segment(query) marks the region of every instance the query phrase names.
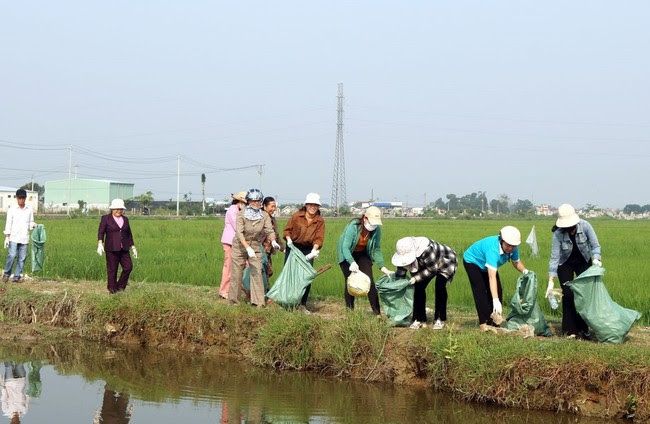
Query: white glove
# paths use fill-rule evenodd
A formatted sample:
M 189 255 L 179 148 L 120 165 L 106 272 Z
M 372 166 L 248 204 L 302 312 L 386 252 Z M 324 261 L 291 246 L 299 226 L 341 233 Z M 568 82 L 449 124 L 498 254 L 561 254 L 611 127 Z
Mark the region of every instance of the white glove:
M 592 264 L 599 267 L 602 267 L 602 261 L 600 259 L 594 258 L 592 260 Z
M 502 313 L 502 306 L 500 300 L 497 298 L 493 298 L 493 313 L 495 313 L 501 315 Z
M 528 269 L 524 269 L 522 272 L 523 275 L 527 275 L 529 271 Z
M 315 249 L 311 249 L 313 250 L 308 254 L 306 255 L 306 259 L 309 260 L 311 260 L 317 258 L 319 254 L 319 250 Z
M 359 268 L 358 264 L 356 262 L 352 262 L 349 266 L 349 270 L 352 272 L 359 272 L 360 269 Z
M 5 237 L 4 243 L 4 247 L 6 250 L 9 246 L 9 237 Z
M 293 247 L 293 243 L 290 237 L 287 236 L 286 238 L 287 246 L 292 247 Z
M 546 299 L 551 294 L 554 287 L 554 282 L 553 278 L 549 278 L 549 279 L 546 292 L 545 295 Z
M 133 257 L 136 259 L 138 259 L 138 253 L 136 248 L 133 244 L 132 249 Z
M 32 230 L 38 225 L 36 222 L 31 222 L 29 226 L 29 229 Z
M 103 255 L 104 251 L 104 246 L 102 242 L 98 243 L 97 252 L 98 255 L 101 256 Z
M 416 277 L 412 277 L 411 279 L 410 277 L 409 283 L 410 285 L 414 285 L 416 281 L 415 278 Z
M 389 277 L 393 274 L 393 271 L 392 271 L 385 267 L 383 267 L 380 269 L 382 273 Z
M 281 249 L 281 247 L 274 239 L 271 243 L 271 245 L 274 249 L 279 250 Z
M 246 247 L 246 251 L 249 257 L 250 258 L 254 258 L 256 256 L 255 252 L 253 248 L 249 246 L 250 247 Z

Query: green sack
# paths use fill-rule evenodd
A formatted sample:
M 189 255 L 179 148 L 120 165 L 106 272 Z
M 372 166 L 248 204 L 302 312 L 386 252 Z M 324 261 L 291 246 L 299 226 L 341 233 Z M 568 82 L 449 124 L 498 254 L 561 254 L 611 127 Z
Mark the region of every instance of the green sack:
M 385 275 L 375 282 L 376 288 L 384 308 L 384 312 L 394 326 L 406 326 L 410 325 L 412 321 L 413 305 L 414 290 L 413 286 L 409 284 L 409 279 L 395 279 L 394 272 L 390 277 Z
M 267 293 L 269 289 L 269 283 L 267 274 L 266 269 L 268 265 L 268 257 L 262 245 L 262 267 L 261 271 L 263 278 L 264 292 Z M 248 266 L 244 270 L 242 278 L 242 285 L 248 297 L 250 297 L 250 270 Z
M 45 252 L 44 248 L 46 240 L 46 234 L 44 226 L 38 223 L 32 232 L 31 238 L 32 242 L 31 259 L 31 264 L 32 272 L 37 272 L 42 270 L 44 265 L 45 256 Z
M 622 307 L 612 300 L 606 288 L 602 277 L 605 272 L 604 268 L 597 266 L 592 266 L 571 282 L 564 283 L 573 291 L 576 310 L 583 319 L 600 342 L 615 343 L 622 343 L 635 321 L 641 317 L 640 312 Z
M 286 262 L 280 274 L 272 287 L 267 294 L 267 297 L 279 304 L 286 307 L 296 307 L 300 302 L 307 286 L 312 283 L 317 274 L 316 270 L 313 267 L 307 260 L 302 252 L 296 248 L 291 248 Z
M 533 327 L 535 335 L 549 337 L 553 335 L 542 313 L 541 308 L 537 301 L 538 283 L 536 274 L 530 270 L 526 275 L 521 275 L 517 280 L 515 292 L 510 302 L 512 310 L 508 317 L 504 327 L 510 330 L 517 330 L 523 325 L 527 324 Z

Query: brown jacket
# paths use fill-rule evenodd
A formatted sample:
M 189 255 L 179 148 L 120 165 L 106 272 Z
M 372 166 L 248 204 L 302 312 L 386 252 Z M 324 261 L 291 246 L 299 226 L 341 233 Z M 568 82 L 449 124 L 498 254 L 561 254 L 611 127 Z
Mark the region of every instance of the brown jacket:
M 283 231 L 283 238 L 290 237 L 293 243 L 299 246 L 309 246 L 318 245 L 319 249 L 323 247 L 325 232 L 325 222 L 319 211 L 310 224 L 307 223 L 306 215 L 306 211 L 303 207 L 302 209 L 293 214 L 287 223 Z
M 258 251 L 261 242 L 265 237 L 271 241 L 275 240 L 275 236 L 270 216 L 264 210 L 262 219 L 255 221 L 248 220 L 244 218 L 245 208 L 238 213 L 236 223 L 235 236 L 233 242 L 233 247 L 236 245 L 242 246 L 241 241 L 245 239 L 254 250 Z

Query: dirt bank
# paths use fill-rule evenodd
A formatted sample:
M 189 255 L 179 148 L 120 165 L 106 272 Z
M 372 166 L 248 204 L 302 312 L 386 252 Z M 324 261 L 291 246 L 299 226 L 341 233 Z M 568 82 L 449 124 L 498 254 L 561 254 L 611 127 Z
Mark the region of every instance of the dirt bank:
M 521 408 L 555 410 L 600 417 L 630 417 L 640 421 L 650 419 L 650 359 L 647 354 L 650 343 L 650 329 L 635 327 L 626 344 L 617 346 L 557 338 L 533 338 L 477 333 L 474 313 L 451 308 L 448 330 L 391 328 L 365 311 L 346 312 L 341 302 L 330 300 L 315 301 L 308 306 L 315 312 L 310 316 L 276 307 L 259 310 L 245 306 L 232 307 L 219 300 L 215 289 L 164 284 L 131 284 L 126 292 L 109 297 L 102 282 L 31 281 L 23 284 L 4 286 L 0 289 L 0 309 L 4 318 L 0 330 L 1 339 L 38 339 L 74 337 L 188 350 L 203 355 L 236 355 L 260 365 L 283 369 L 314 370 L 333 376 L 425 386 L 448 392 L 461 399 Z

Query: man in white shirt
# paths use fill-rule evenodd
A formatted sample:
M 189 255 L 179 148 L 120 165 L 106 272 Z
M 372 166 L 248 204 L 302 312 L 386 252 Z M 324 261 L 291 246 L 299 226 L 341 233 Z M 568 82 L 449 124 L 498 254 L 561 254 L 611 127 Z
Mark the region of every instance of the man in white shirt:
M 9 252 L 6 263 L 2 280 L 4 282 L 8 282 L 14 263 L 17 262 L 14 272 L 13 282 L 17 283 L 21 281 L 21 274 L 27 254 L 29 239 L 29 231 L 35 227 L 32 209 L 26 205 L 27 192 L 23 189 L 18 189 L 16 193 L 17 207 L 13 207 L 9 208 L 6 219 L 4 248 L 9 248 Z

